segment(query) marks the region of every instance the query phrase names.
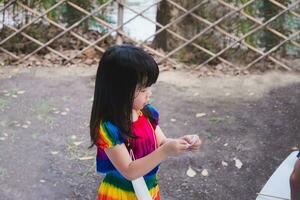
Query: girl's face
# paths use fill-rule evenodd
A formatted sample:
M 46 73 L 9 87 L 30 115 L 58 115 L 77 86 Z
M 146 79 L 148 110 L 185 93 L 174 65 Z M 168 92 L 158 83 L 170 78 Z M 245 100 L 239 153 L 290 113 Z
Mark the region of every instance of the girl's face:
M 136 91 L 135 92 L 133 104 L 133 109 L 137 110 L 141 110 L 144 106 L 148 104 L 151 96 L 152 94 L 151 87 L 141 88 L 137 87 Z

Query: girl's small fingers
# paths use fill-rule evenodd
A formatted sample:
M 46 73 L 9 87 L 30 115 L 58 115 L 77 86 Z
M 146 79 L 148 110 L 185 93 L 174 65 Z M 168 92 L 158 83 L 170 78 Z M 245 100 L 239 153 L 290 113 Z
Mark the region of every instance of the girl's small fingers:
M 181 144 L 179 147 L 180 150 L 187 150 L 189 147 L 189 145 L 187 144 Z
M 199 144 L 194 144 L 192 147 L 191 145 L 189 149 L 192 150 L 196 150 L 200 149 L 201 143 L 197 143 Z
M 192 148 L 199 149 L 201 147 L 201 143 L 198 143 L 194 145 L 193 144 Z
M 180 140 L 179 143 L 185 145 L 189 144 L 188 143 L 188 142 L 184 140 Z
M 180 138 L 182 138 L 182 139 L 189 143 L 193 142 L 192 141 L 191 137 L 193 136 L 189 135 L 186 135 Z
M 198 139 L 195 144 L 195 145 L 200 146 L 202 143 L 202 141 L 199 137 Z

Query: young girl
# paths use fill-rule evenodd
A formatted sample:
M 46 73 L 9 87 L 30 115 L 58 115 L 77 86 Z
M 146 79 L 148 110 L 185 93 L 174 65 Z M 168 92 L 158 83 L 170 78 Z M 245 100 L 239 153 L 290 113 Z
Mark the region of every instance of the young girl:
M 140 177 L 144 176 L 145 181 L 153 200 L 160 200 L 159 186 L 157 182 L 157 173 L 159 164 L 168 157 L 172 155 L 179 155 L 190 150 L 195 150 L 199 149 L 201 142 L 198 136 L 194 135 L 188 135 L 175 139 L 166 138 L 164 134 L 158 125 L 159 117 L 157 110 L 149 104 L 149 100 L 152 93 L 150 88 L 156 81 L 158 77 L 159 71 L 157 64 L 153 58 L 141 49 L 131 45 L 120 45 L 109 48 L 104 54 L 99 64 L 96 78 L 94 98 L 90 123 L 90 133 L 92 144 L 97 146 L 97 153 L 96 162 L 97 172 L 106 174 L 103 181 L 100 185 L 98 192 L 98 200 L 133 200 L 137 199 L 131 181 Z M 129 154 L 130 149 L 134 153 L 135 161 Z

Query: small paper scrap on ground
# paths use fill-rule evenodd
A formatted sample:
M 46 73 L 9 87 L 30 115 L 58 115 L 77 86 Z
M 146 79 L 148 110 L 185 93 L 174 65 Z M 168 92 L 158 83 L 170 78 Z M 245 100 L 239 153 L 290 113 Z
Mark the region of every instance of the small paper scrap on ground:
M 222 160 L 222 166 L 227 167 L 228 165 L 228 163 Z
M 206 113 L 197 113 L 196 116 L 198 118 L 206 116 Z
M 92 156 L 87 156 L 83 157 L 80 157 L 79 160 L 81 160 L 81 161 L 94 159 L 94 157 Z
M 210 175 L 209 174 L 207 169 L 203 169 L 201 173 L 201 175 L 206 177 L 206 176 Z
M 195 172 L 189 165 L 189 167 L 186 173 L 188 175 L 186 176 L 192 177 L 196 176 L 197 172 L 196 174 L 196 170 Z
M 243 164 L 238 158 L 234 158 L 233 160 L 235 161 L 235 165 L 239 170 L 241 168 Z

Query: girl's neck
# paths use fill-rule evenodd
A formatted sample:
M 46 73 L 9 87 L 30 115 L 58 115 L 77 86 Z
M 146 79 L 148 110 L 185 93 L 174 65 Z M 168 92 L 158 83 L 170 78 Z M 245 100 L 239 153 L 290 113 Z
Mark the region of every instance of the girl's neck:
M 132 122 L 133 122 L 137 121 L 138 117 L 139 117 L 138 112 L 137 110 L 133 109 L 132 110 Z
M 139 110 L 132 109 L 132 117 L 131 115 L 132 119 L 132 123 L 133 122 L 137 121 L 140 115 L 141 115 L 141 111 Z

